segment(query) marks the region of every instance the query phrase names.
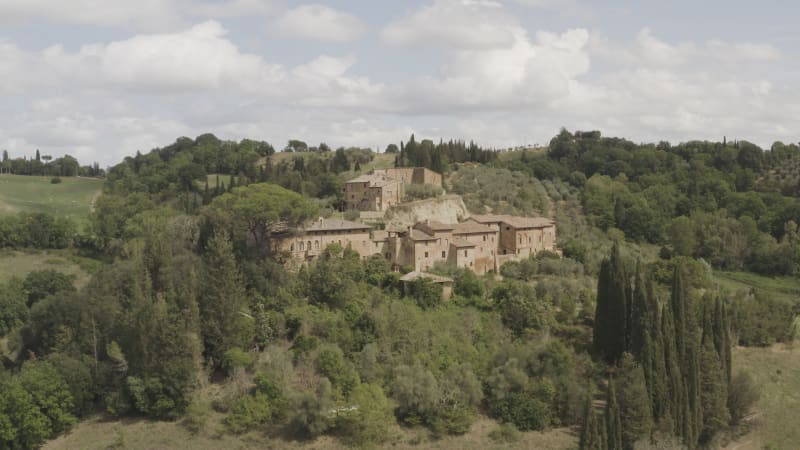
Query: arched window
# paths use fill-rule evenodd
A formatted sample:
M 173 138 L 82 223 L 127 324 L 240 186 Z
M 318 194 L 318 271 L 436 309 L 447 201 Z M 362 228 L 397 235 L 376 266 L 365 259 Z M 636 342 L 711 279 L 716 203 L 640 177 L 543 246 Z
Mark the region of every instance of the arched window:
M 320 249 L 319 248 L 319 242 L 317 239 L 314 244 L 315 251 L 316 250 Z
M 305 242 L 301 241 L 299 243 L 299 251 L 304 251 L 304 243 Z
M 312 249 L 312 245 L 310 239 L 307 243 L 307 249 L 310 251 Z

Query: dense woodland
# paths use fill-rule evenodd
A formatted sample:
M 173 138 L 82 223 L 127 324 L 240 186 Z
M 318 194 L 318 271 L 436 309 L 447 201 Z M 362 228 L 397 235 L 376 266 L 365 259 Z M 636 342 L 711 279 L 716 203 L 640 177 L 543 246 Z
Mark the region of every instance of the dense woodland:
M 545 151 L 496 152 L 462 142 L 409 141 L 387 147 L 398 165 L 422 165 L 446 173 L 448 190 L 462 194 L 473 212 L 489 207 L 495 212 L 556 214 L 563 257 L 546 252 L 524 262 L 504 264 L 501 278 L 440 266 L 435 271 L 455 278 L 454 299 L 443 304 L 437 286 L 420 280 L 406 290 L 380 255 L 363 261 L 349 249 L 330 246 L 323 257 L 296 273 L 286 271 L 268 251 L 269 232 L 340 210 L 343 181 L 373 161 L 370 149 L 315 147 L 293 140 L 283 149 L 293 156 L 278 159 L 271 144 L 255 141 L 228 142 L 207 134 L 125 159 L 110 170 L 87 231 L 45 214 L 0 218 L 0 247 L 71 248 L 80 255 L 101 261 L 87 286 L 76 291 L 70 278 L 53 271 L 36 272 L 0 287 L 0 332 L 9 342 L 0 377 L 0 448 L 32 448 L 93 414 L 181 421 L 196 433 L 204 429 L 211 410 L 224 415 L 225 433 L 259 430 L 277 438 L 310 439 L 328 433 L 351 445 L 375 445 L 390 439 L 392 426 L 427 427 L 433 437 L 465 433 L 480 414 L 499 421 L 498 439 L 512 441 L 517 432 L 571 426 L 580 436 L 580 449 L 715 448 L 733 432 L 757 398 L 757 388 L 731 364 L 731 345 L 768 345 L 790 339 L 798 305 L 763 296 L 759 291 L 733 295 L 718 288 L 712 270 L 745 270 L 770 275 L 800 275 L 800 202 L 796 180 L 775 178 L 773 169 L 800 158 L 798 146 L 777 143 L 767 152 L 745 141 L 639 144 L 590 132 L 560 132 Z

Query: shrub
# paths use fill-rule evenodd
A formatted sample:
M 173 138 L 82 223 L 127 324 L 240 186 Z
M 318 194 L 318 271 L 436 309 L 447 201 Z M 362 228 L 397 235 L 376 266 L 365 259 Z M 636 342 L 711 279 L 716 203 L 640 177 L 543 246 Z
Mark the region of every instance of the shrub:
M 504 423 L 499 426 L 493 430 L 489 434 L 489 438 L 493 441 L 497 443 L 513 443 L 518 442 L 521 438 L 521 434 L 517 428 L 513 424 L 509 423 Z
M 760 393 L 751 376 L 745 372 L 738 372 L 731 380 L 728 390 L 728 396 L 727 403 L 731 418 L 731 425 L 738 425 L 742 419 L 747 416 L 752 408 L 760 397 Z
M 58 184 L 62 183 L 62 181 L 60 177 L 52 177 L 50 181 L 51 184 Z
M 183 424 L 192 434 L 198 434 L 205 426 L 211 411 L 209 405 L 202 403 L 192 402 L 187 409 Z
M 254 356 L 237 347 L 233 347 L 225 352 L 222 359 L 222 366 L 230 376 L 236 369 L 251 369 L 255 359 Z
M 440 186 L 436 186 L 427 184 L 407 184 L 405 187 L 405 194 L 408 199 L 420 199 L 433 198 L 443 194 L 444 190 Z
M 234 433 L 241 433 L 249 431 L 261 425 L 267 424 L 272 418 L 272 412 L 267 395 L 257 392 L 253 395 L 246 395 L 238 399 L 234 404 L 229 415 L 225 418 L 224 422 L 227 429 Z

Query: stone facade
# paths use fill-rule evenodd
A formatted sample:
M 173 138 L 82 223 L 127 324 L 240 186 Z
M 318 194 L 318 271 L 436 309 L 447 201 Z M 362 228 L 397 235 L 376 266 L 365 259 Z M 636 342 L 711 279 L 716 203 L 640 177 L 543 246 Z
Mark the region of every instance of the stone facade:
M 503 255 L 514 255 L 516 259 L 524 259 L 543 251 L 559 252 L 556 242 L 556 225 L 552 220 L 540 217 L 524 217 L 504 215 L 473 215 L 467 221 L 488 226 L 498 230 L 499 236 L 498 254 Z
M 367 211 L 386 211 L 392 206 L 400 204 L 405 195 L 404 190 L 404 184 L 399 180 L 380 174 L 366 174 L 358 177 L 345 183 L 345 197 L 347 209 Z
M 288 261 L 302 264 L 319 256 L 327 246 L 334 243 L 357 252 L 363 260 L 372 255 L 380 255 L 392 262 L 394 268 L 406 267 L 419 272 L 428 270 L 440 262 L 471 270 L 478 274 L 496 271 L 506 262 L 522 260 L 545 250 L 557 252 L 555 224 L 550 219 L 492 215 L 488 216 L 473 216 L 465 222 L 453 224 L 425 221 L 405 229 L 387 230 L 373 230 L 369 225 L 337 219 L 318 219 L 303 229 L 272 236 L 273 251 Z
M 379 169 L 374 169 L 369 173 L 374 174 L 381 174 L 391 178 L 399 180 L 406 184 L 428 184 L 442 187 L 442 174 L 423 167 L 395 167 L 397 168 Z
M 368 173 L 346 182 L 344 188 L 346 205 L 347 209 L 365 211 L 386 211 L 391 207 L 401 203 L 405 195 L 404 186 L 408 184 L 429 184 L 441 186 L 442 182 L 442 175 L 426 168 L 416 167 L 400 168 L 374 169 Z

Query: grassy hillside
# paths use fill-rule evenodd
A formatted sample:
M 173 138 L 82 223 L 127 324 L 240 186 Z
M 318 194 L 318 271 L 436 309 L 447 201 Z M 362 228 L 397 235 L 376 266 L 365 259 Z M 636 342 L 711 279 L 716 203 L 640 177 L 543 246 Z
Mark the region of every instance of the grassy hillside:
M 326 436 L 310 441 L 291 441 L 268 435 L 262 432 L 253 432 L 238 436 L 219 432 L 221 416 L 214 414 L 209 419 L 205 431 L 195 434 L 190 433 L 181 422 L 160 422 L 130 419 L 121 421 L 109 421 L 97 418 L 83 422 L 67 434 L 49 442 L 44 446 L 44 450 L 86 449 L 84 450 L 119 448 L 131 450 L 170 449 L 180 450 L 243 449 L 336 450 L 349 449 L 333 437 Z M 462 436 L 434 439 L 422 428 L 411 429 L 396 427 L 391 431 L 392 437 L 384 446 L 399 449 L 434 450 L 544 449 L 556 450 L 576 448 L 577 438 L 575 430 L 561 428 L 543 432 L 520 433 L 516 442 L 497 442 L 488 435 L 499 427 L 493 420 L 483 419 L 474 423 L 469 433 Z
M 64 274 L 76 276 L 75 282 L 77 287 L 82 287 L 88 282 L 90 275 L 86 270 L 82 269 L 76 258 L 65 251 L 24 252 L 7 250 L 0 250 L 0 284 L 13 277 L 23 278 L 29 273 L 36 270 L 55 270 Z M 88 264 L 100 264 L 95 261 L 87 260 Z
M 768 277 L 748 272 L 729 272 L 715 271 L 714 274 L 717 281 L 722 289 L 734 292 L 745 290 L 756 289 L 764 292 L 775 298 L 782 299 L 793 303 L 800 300 L 800 280 L 793 277 Z
M 68 217 L 73 220 L 81 226 L 86 225 L 93 201 L 101 192 L 103 181 L 98 179 L 71 177 L 64 177 L 61 184 L 50 184 L 51 177 L 4 175 L 0 177 L 0 214 L 14 214 L 25 211 L 30 212 L 46 212 L 56 215 Z
M 747 450 L 776 449 L 796 449 L 800 440 L 800 429 L 797 425 L 800 414 L 800 350 L 784 345 L 777 345 L 770 348 L 736 348 L 733 353 L 734 370 L 743 370 L 751 374 L 756 384 L 761 390 L 761 396 L 751 421 L 754 430 L 727 447 L 728 449 Z

